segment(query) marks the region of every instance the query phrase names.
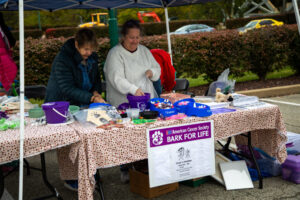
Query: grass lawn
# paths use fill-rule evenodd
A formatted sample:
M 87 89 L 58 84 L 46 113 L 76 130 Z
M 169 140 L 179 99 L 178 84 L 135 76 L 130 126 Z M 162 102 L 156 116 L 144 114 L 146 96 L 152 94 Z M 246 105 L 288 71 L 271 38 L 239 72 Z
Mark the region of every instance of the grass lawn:
M 267 79 L 275 79 L 288 77 L 294 75 L 295 73 L 292 68 L 288 67 L 278 71 L 277 71 L 270 73 L 267 74 Z M 237 83 L 238 82 L 243 82 L 247 81 L 258 80 L 258 76 L 255 74 L 248 72 L 243 76 L 241 77 L 237 77 L 229 76 L 229 79 L 235 79 Z M 208 81 L 204 80 L 203 76 L 199 76 L 199 77 L 194 79 L 192 78 L 186 78 L 188 79 L 190 83 L 190 87 L 198 87 L 196 86 L 204 85 L 209 83 Z

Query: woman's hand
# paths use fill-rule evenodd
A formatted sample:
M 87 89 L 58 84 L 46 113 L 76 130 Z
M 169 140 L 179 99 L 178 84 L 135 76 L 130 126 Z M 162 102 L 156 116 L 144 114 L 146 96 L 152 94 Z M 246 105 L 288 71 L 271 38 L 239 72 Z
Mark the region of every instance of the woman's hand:
M 96 91 L 94 91 L 93 94 L 93 96 L 98 97 L 96 96 L 102 97 L 101 94 L 100 94 Z
M 91 102 L 96 103 L 107 103 L 105 101 L 100 94 L 96 91 L 94 91 L 93 94 L 92 99 L 91 97 Z
M 142 88 L 138 88 L 135 93 L 135 96 L 144 96 L 144 92 L 140 89 Z
M 152 78 L 153 74 L 154 73 L 150 70 L 147 70 L 145 73 L 146 77 L 150 79 Z
M 92 98 L 92 102 L 97 103 L 106 103 L 104 99 L 100 96 L 93 96 Z M 93 99 L 93 97 L 94 97 L 94 98 Z

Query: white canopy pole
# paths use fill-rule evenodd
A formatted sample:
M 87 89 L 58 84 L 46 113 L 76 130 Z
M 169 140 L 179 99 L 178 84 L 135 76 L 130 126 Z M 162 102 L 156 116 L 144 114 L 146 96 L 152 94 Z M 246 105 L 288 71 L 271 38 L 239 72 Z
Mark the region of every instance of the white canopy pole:
M 19 200 L 23 200 L 23 154 L 24 134 L 24 11 L 23 0 L 19 0 L 19 41 L 20 61 L 20 147 L 19 168 Z
M 300 22 L 299 11 L 298 7 L 297 0 L 292 0 L 295 14 L 296 20 L 297 21 L 297 25 L 299 33 L 300 35 Z
M 167 35 L 168 47 L 168 51 L 170 55 L 171 59 L 171 62 L 173 66 L 172 54 L 171 43 L 170 35 L 169 24 L 168 10 L 167 7 L 164 7 L 165 16 L 166 24 Z

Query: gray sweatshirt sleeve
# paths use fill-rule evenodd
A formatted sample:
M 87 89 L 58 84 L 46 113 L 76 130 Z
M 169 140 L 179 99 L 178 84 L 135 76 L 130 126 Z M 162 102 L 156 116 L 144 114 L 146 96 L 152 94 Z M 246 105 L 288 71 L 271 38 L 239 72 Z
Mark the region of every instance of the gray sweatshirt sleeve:
M 124 71 L 124 65 L 122 61 L 121 57 L 116 50 L 115 52 L 113 48 L 109 53 L 107 57 L 104 69 L 106 76 L 106 77 L 113 87 L 121 93 L 126 94 L 130 93 L 130 94 L 134 95 L 138 87 L 133 84 L 132 84 L 126 79 Z

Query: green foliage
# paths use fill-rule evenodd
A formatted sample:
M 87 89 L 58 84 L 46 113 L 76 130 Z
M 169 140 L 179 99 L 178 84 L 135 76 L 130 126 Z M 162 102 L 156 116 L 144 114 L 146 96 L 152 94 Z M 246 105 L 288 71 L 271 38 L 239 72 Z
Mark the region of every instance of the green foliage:
M 240 76 L 249 71 L 258 75 L 260 79 L 265 79 L 267 74 L 281 69 L 289 64 L 288 59 L 290 55 L 294 55 L 294 61 L 290 60 L 290 65 L 297 70 L 299 65 L 299 55 L 297 50 L 300 46 L 299 34 L 295 25 L 285 25 L 281 27 L 269 27 L 258 30 L 252 31 L 246 34 L 240 35 L 234 30 L 219 31 L 208 33 L 199 33 L 191 35 L 176 35 L 172 36 L 173 60 L 178 76 L 182 75 L 193 78 L 205 73 L 204 79 L 211 81 L 215 80 L 224 69 L 230 68 L 231 74 L 236 77 Z M 149 48 L 159 48 L 167 50 L 166 38 L 163 36 L 145 37 L 142 42 Z M 287 48 L 292 45 L 291 40 L 295 45 L 294 49 Z M 291 38 L 290 35 L 294 35 L 294 39 Z
M 187 77 L 196 77 L 203 73 L 206 80 L 215 80 L 221 72 L 227 68 L 231 68 L 231 72 L 236 75 L 240 75 L 247 69 L 241 65 L 242 61 L 239 58 L 239 54 L 241 50 L 239 44 L 238 33 L 234 31 L 216 31 L 218 32 L 206 33 L 202 33 L 190 35 L 182 36 L 175 36 L 173 41 L 175 40 L 173 47 L 174 65 L 179 67 L 176 69 L 179 76 L 185 73 Z
M 243 14 L 243 10 L 240 8 L 245 1 L 246 0 L 224 0 L 221 2 L 217 3 L 217 4 L 222 12 L 225 18 L 226 19 L 230 19 L 235 18 L 236 15 L 242 16 Z M 244 12 L 246 11 L 245 9 Z
M 183 20 L 202 20 L 213 19 L 219 22 L 226 22 L 228 28 L 235 28 L 243 26 L 253 18 L 230 20 L 236 17 L 242 17 L 247 8 L 243 10 L 239 9 L 246 0 L 222 0 L 203 4 L 187 5 L 189 6 L 172 7 L 168 8 L 169 17 L 174 19 Z M 40 18 L 42 29 L 62 27 L 77 27 L 80 23 L 80 18 L 84 22 L 91 22 L 91 13 L 104 12 L 108 11 L 105 9 L 73 9 L 69 10 L 61 10 L 53 12 L 43 11 L 24 11 L 24 22 L 26 29 L 38 29 L 38 12 L 40 12 Z M 162 21 L 166 21 L 165 18 L 164 9 L 160 8 L 145 8 L 141 9 L 135 8 L 130 9 L 117 9 L 118 24 L 122 24 L 129 19 L 137 19 L 137 11 L 155 11 Z M 16 31 L 18 28 L 18 12 L 14 11 L 3 12 L 6 23 Z M 282 17 L 276 15 L 270 17 L 286 22 L 284 23 L 295 23 L 295 18 L 293 12 Z M 272 0 L 272 3 L 277 7 L 282 6 L 282 0 Z M 144 18 L 145 22 L 153 22 L 153 18 Z
M 203 76 L 206 81 L 216 80 L 220 73 L 227 68 L 230 68 L 231 74 L 235 77 L 241 76 L 248 72 L 258 75 L 260 79 L 265 79 L 267 74 L 276 71 L 280 70 L 290 64 L 292 69 L 299 70 L 299 54 L 300 40 L 296 25 L 285 25 L 281 27 L 270 27 L 248 32 L 240 36 L 236 30 L 219 31 L 207 33 L 199 33 L 187 35 L 174 35 L 171 37 L 173 53 L 173 61 L 178 77 L 182 76 L 192 78 Z M 50 74 L 51 65 L 53 60 L 66 38 L 47 39 L 41 40 L 27 38 L 25 45 L 25 75 L 26 85 L 47 84 L 48 78 Z M 158 36 L 151 36 L 143 37 L 141 43 L 151 49 L 157 48 L 167 50 L 168 48 L 166 35 L 160 35 Z M 99 48 L 97 51 L 99 56 L 99 63 L 103 63 L 105 60 L 110 47 L 109 38 L 98 38 Z M 19 51 L 15 47 L 14 52 L 14 60 L 18 61 Z
M 189 81 L 189 87 L 196 87 L 202 85 L 204 85 L 210 83 L 206 80 L 204 80 L 203 76 L 199 76 L 198 78 L 187 78 Z
M 267 74 L 266 80 L 267 79 L 278 79 L 287 77 L 295 75 L 295 70 L 294 70 L 290 67 L 286 67 L 281 70 L 278 70 Z
M 36 38 L 41 38 L 42 34 L 43 36 L 43 31 L 36 29 L 32 29 L 34 30 L 25 30 L 25 34 L 24 36 L 25 38 L 29 37 Z M 12 31 L 12 33 L 15 39 L 18 40 L 19 40 L 19 31 Z
M 242 35 L 241 37 L 243 41 L 243 49 L 248 52 L 248 55 L 244 55 L 248 58 L 250 66 L 250 71 L 258 75 L 260 79 L 265 79 L 268 72 L 277 70 L 281 69 L 287 65 L 287 59 L 288 55 L 286 51 L 288 47 L 288 42 L 285 37 L 287 33 L 284 28 L 272 27 L 268 27 L 266 28 L 250 31 L 246 34 Z
M 209 19 L 213 19 L 219 22 L 223 20 L 225 16 L 224 15 L 222 11 L 222 8 L 224 4 L 221 0 L 220 2 L 215 2 L 202 4 L 198 4 L 186 6 L 176 7 L 172 7 L 168 8 L 169 18 L 175 17 L 180 20 L 185 20 L 200 19 L 204 20 Z
M 289 49 L 290 53 L 288 57 L 288 64 L 293 67 L 293 68 L 299 76 L 300 74 L 300 40 L 299 33 L 296 31 L 288 31 L 289 35 L 286 37 L 288 38 L 290 42 L 289 43 Z M 290 30 L 293 27 L 289 27 Z
M 54 30 L 48 33 L 46 30 L 46 34 L 47 38 L 67 37 L 71 37 L 75 35 L 75 33 L 80 29 L 76 27 L 68 27 L 64 28 L 56 28 L 51 30 Z M 108 37 L 108 27 L 94 27 L 92 28 L 95 33 L 97 37 Z
M 45 39 L 39 39 L 27 38 L 24 45 L 25 49 L 25 85 L 47 85 L 48 80 L 50 75 L 52 62 L 59 51 L 61 47 L 67 38 L 59 37 L 61 38 Z M 100 62 L 103 62 L 105 59 L 109 50 L 109 38 L 101 38 L 97 40 L 99 44 L 99 49 L 97 50 L 99 57 Z M 13 53 L 13 58 L 17 65 L 19 65 L 19 43 L 17 42 L 16 46 Z
M 72 10 L 61 10 L 53 12 L 43 11 L 24 11 L 24 24 L 26 29 L 39 29 L 38 20 L 38 12 L 40 12 L 40 18 L 42 29 L 45 30 L 48 28 L 67 27 L 77 27 L 80 23 L 80 17 L 84 23 L 91 21 L 91 13 L 106 12 L 108 11 L 104 9 L 74 9 Z M 181 20 L 189 20 L 196 19 L 198 20 L 215 19 L 218 21 L 222 21 L 224 17 L 220 9 L 225 4 L 221 2 L 213 3 L 208 3 L 204 4 L 187 6 L 175 7 L 168 8 L 169 13 L 169 17 L 175 18 Z M 137 11 L 155 11 L 162 21 L 165 21 L 164 9 L 160 8 L 147 8 L 141 9 L 133 8 L 131 9 L 117 9 L 117 13 L 118 23 L 122 24 L 129 19 L 137 19 Z M 18 11 L 7 11 L 3 13 L 6 24 L 14 30 L 18 30 Z M 144 18 L 145 22 L 153 22 L 153 18 Z
M 24 11 L 24 25 L 26 29 L 39 29 L 38 22 L 38 12 L 40 12 L 40 18 L 42 29 L 44 30 L 48 28 L 61 27 L 77 27 L 80 23 L 80 18 L 82 18 L 83 23 L 91 21 L 91 13 L 106 12 L 108 11 L 104 9 L 76 9 L 72 10 L 61 10 L 53 12 L 45 11 Z M 18 30 L 18 16 L 18 11 L 4 11 L 3 14 L 6 24 L 15 30 Z
M 289 67 L 285 67 L 284 69 L 268 73 L 266 78 L 269 79 L 278 79 L 287 77 L 295 75 L 295 71 L 291 68 Z M 243 74 L 245 75 L 239 76 L 235 76 L 231 75 L 231 72 L 229 75 L 229 79 L 232 80 L 236 80 L 236 82 L 241 82 L 257 80 L 260 78 L 255 74 L 251 72 L 247 72 Z M 190 86 L 191 87 L 196 87 L 202 85 L 208 84 L 211 83 L 204 79 L 205 74 L 204 74 L 202 75 L 201 75 L 197 78 L 186 78 L 189 80 Z
M 24 45 L 25 49 L 24 51 L 25 63 L 25 85 L 37 85 L 41 84 L 43 85 L 47 85 L 48 79 L 50 75 L 51 65 L 57 53 L 65 40 L 64 38 L 60 38 L 49 40 L 40 40 L 31 38 L 27 38 Z M 19 43 L 17 43 L 13 53 L 16 64 L 19 65 Z
M 70 37 L 74 36 L 76 32 L 76 31 L 80 28 L 76 27 L 60 27 L 56 28 L 51 28 L 47 29 L 45 33 L 47 38 Z M 151 22 L 147 23 L 141 24 L 142 30 L 142 35 L 158 35 L 165 34 L 166 32 L 166 26 L 165 22 L 155 23 L 156 22 L 149 23 Z M 177 20 L 175 21 L 171 21 L 170 24 L 170 31 L 174 31 L 179 28 L 185 25 L 192 24 L 206 24 L 210 26 L 216 26 L 217 22 L 214 20 Z M 97 37 L 109 37 L 108 27 L 104 27 L 95 27 L 91 28 L 95 31 Z M 25 33 L 25 38 L 28 37 L 37 38 L 41 38 L 44 32 L 37 29 L 34 30 L 26 30 Z M 17 31 L 13 31 L 14 36 L 18 39 L 19 37 L 19 32 Z M 121 26 L 119 26 L 119 31 L 121 28 Z

